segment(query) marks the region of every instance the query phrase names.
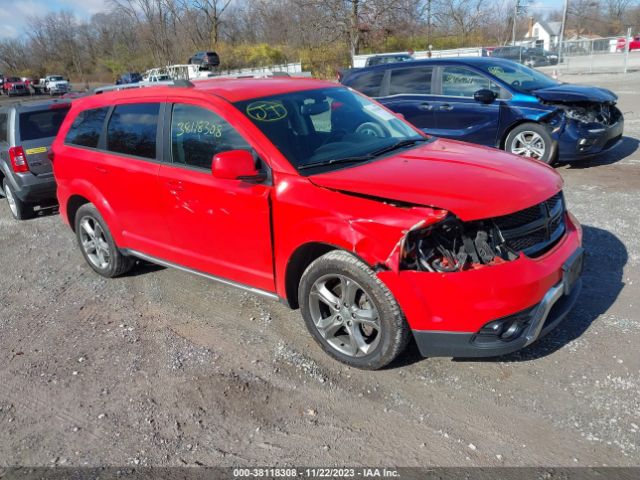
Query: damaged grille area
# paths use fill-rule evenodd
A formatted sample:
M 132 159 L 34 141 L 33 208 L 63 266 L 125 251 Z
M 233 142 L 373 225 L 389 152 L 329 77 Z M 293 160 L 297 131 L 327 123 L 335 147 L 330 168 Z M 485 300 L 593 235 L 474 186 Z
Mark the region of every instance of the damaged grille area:
M 561 237 L 564 233 L 565 229 L 564 213 L 565 211 L 562 193 L 560 192 L 548 200 L 530 208 L 504 216 L 493 219 L 500 231 L 508 248 L 517 252 L 522 252 L 531 257 L 539 256 L 553 246 Z
M 402 266 L 406 269 L 413 269 L 436 272 L 451 272 L 472 269 L 482 265 L 493 264 L 516 259 L 522 253 L 533 258 L 541 255 L 553 247 L 565 233 L 565 205 L 561 191 L 545 201 L 531 207 L 503 216 L 477 221 L 463 222 L 452 216 L 435 225 L 422 230 L 412 231 L 407 235 L 403 247 Z

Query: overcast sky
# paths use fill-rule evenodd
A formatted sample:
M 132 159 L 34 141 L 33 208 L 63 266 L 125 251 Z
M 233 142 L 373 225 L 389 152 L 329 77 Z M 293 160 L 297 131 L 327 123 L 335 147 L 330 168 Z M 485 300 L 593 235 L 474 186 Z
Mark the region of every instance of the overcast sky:
M 65 9 L 73 12 L 80 17 L 88 18 L 93 14 L 105 9 L 107 0 L 0 0 L 0 38 L 19 38 L 24 34 L 27 27 L 27 18 L 36 15 L 42 15 L 48 12 Z M 540 7 L 539 12 L 548 12 L 550 8 L 556 9 L 562 7 L 564 0 L 536 0 L 531 3 L 536 7 Z

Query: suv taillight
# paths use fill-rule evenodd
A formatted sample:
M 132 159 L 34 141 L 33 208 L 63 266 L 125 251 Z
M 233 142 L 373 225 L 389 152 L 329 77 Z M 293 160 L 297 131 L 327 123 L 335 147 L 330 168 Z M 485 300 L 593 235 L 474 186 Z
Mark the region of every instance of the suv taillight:
M 21 146 L 17 146 L 9 148 L 9 155 L 13 170 L 17 173 L 24 173 L 29 171 L 29 169 L 24 151 Z

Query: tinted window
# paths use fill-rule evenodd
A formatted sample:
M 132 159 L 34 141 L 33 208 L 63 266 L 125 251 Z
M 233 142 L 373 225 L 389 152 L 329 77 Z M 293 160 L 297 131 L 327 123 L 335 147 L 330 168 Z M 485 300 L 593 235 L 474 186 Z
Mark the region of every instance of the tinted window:
M 366 95 L 374 97 L 380 95 L 380 89 L 384 74 L 384 71 L 379 71 L 377 72 L 370 72 L 359 75 L 352 81 L 348 83 L 349 86 L 361 92 Z
M 58 108 L 41 111 L 20 113 L 19 120 L 20 137 L 21 141 L 28 141 L 37 139 L 55 137 L 69 109 L 67 106 L 66 108 Z
M 93 109 L 80 112 L 74 121 L 65 139 L 65 143 L 86 147 L 97 148 L 103 125 L 105 119 L 108 111 L 108 107 Z
M 107 149 L 113 152 L 153 159 L 156 157 L 156 136 L 160 104 L 156 103 L 142 103 L 136 104 L 119 105 L 115 108 L 109 122 L 107 130 Z
M 442 94 L 448 96 L 469 97 L 473 97 L 474 93 L 481 89 L 486 89 L 499 90 L 488 78 L 478 73 L 463 67 L 444 67 L 442 74 Z
M 390 95 L 399 94 L 431 94 L 431 86 L 432 68 L 404 68 L 391 71 L 391 76 L 389 92 Z
M 2 113 L 1 115 L 0 113 L 0 142 L 7 142 L 8 138 L 7 132 L 8 128 L 8 116 L 6 113 Z
M 240 149 L 249 150 L 250 146 L 232 126 L 212 111 L 191 105 L 176 104 L 173 109 L 171 127 L 172 158 L 174 163 L 182 164 L 210 170 L 213 156 L 218 153 L 226 151 Z

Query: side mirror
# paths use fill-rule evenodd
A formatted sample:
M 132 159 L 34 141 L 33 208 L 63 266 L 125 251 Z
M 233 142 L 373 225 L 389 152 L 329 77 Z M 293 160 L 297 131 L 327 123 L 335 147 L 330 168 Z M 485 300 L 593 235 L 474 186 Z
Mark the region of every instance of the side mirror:
M 265 175 L 256 169 L 254 157 L 251 152 L 244 150 L 232 150 L 217 154 L 213 157 L 212 166 L 212 173 L 214 177 L 221 179 L 243 180 L 253 182 L 259 182 L 265 180 Z
M 482 89 L 474 92 L 474 100 L 480 103 L 489 104 L 493 102 L 497 98 L 497 94 L 493 91 L 488 89 Z

